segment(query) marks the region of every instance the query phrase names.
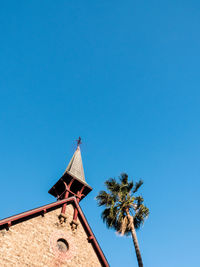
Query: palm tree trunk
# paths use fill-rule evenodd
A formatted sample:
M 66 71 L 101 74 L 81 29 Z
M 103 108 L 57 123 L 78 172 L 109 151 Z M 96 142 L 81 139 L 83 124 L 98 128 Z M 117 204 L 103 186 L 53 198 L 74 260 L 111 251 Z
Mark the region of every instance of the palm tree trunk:
M 126 211 L 130 226 L 132 236 L 135 249 L 137 258 L 138 264 L 139 267 L 143 267 L 143 264 L 141 255 L 138 242 L 136 233 L 134 225 L 133 217 L 130 214 L 128 210 Z

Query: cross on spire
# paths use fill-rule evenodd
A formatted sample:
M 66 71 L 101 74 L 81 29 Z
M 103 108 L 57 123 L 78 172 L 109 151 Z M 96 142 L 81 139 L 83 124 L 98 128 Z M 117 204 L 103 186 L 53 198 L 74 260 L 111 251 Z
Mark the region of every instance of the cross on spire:
M 79 145 L 82 144 L 81 139 L 81 138 L 80 136 L 77 141 L 76 139 L 77 143 L 77 147 L 81 146 Z

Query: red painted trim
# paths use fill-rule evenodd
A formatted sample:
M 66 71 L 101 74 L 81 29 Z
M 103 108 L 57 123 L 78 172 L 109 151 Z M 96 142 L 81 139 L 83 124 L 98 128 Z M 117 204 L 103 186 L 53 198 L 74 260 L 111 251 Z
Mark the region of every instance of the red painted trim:
M 79 203 L 81 199 L 83 190 L 84 190 L 85 186 L 83 185 L 80 191 L 77 192 L 77 198 L 76 199 L 77 203 Z M 74 208 L 74 211 L 73 220 L 77 221 L 75 220 L 77 220 L 78 212 L 77 208 Z
M 88 237 L 88 240 L 91 242 L 100 262 L 101 262 L 102 266 L 105 267 L 109 267 L 109 265 L 97 241 L 85 217 L 75 197 L 71 197 L 66 199 L 60 200 L 44 206 L 16 215 L 0 220 L 0 226 L 3 226 L 3 228 L 7 228 L 13 225 L 13 224 L 20 223 L 20 220 L 27 219 L 25 218 L 29 219 L 29 216 L 42 214 L 46 213 L 52 209 L 52 208 L 61 206 L 66 203 L 70 203 L 74 205 L 78 212 L 78 215 L 83 227 L 85 230 Z
M 65 194 L 64 199 L 67 199 L 69 195 L 69 191 L 71 186 L 74 181 L 74 179 L 72 179 L 69 184 L 68 186 L 64 181 L 64 183 L 66 190 Z M 65 214 L 66 208 L 67 203 L 64 203 L 62 207 L 61 213 Z
M 72 194 L 78 198 L 79 196 L 70 190 L 68 189 L 66 189 L 68 192 Z M 61 197 L 63 196 L 63 193 L 64 195 L 66 191 L 64 191 L 59 197 L 58 195 L 58 200 L 62 198 Z M 86 196 L 84 195 L 82 194 L 82 196 Z
M 74 175 L 71 173 L 67 171 L 65 173 L 66 173 L 72 177 L 73 178 L 74 178 L 81 183 L 87 187 L 91 190 L 92 190 L 92 187 L 90 186 L 84 181 L 78 178 Z M 62 175 L 64 176 L 66 174 Z M 62 177 L 61 178 L 62 180 Z
M 106 259 L 104 254 L 99 245 L 90 227 L 88 221 L 87 223 L 86 217 L 85 217 L 83 212 L 76 199 L 74 199 L 74 202 L 79 214 L 80 221 L 82 221 L 84 226 L 85 226 L 85 229 L 88 236 L 89 241 L 91 241 L 94 247 L 98 257 L 103 267 L 109 267 L 109 265 Z
M 67 203 L 64 203 L 62 207 L 61 213 L 65 214 L 66 208 Z M 66 191 L 64 199 L 67 199 L 69 194 L 70 193 Z
M 77 208 L 74 208 L 73 220 L 76 221 L 77 220 L 78 212 Z
M 0 221 L 0 226 L 8 224 L 10 222 L 12 224 L 17 221 L 21 219 L 23 219 L 27 217 L 32 215 L 41 213 L 46 211 L 47 212 L 52 208 L 58 206 L 60 206 L 65 203 L 70 202 L 74 202 L 74 197 L 70 197 L 70 198 L 58 201 L 52 203 L 35 209 L 31 210 L 28 211 L 17 215 L 15 215 L 11 217 L 6 218 Z
M 59 183 L 65 181 L 65 178 L 68 177 L 69 177 L 79 182 L 80 184 L 85 185 L 85 186 L 87 189 L 85 193 L 82 198 L 84 198 L 92 189 L 92 187 L 91 187 L 85 182 L 80 179 L 79 179 L 75 176 L 69 172 L 67 171 L 65 171 L 65 173 L 63 175 L 56 183 L 48 192 L 49 193 L 55 197 L 57 197 L 57 199 L 61 198 L 63 196 L 64 192 L 61 193 L 61 195 L 58 195 L 56 188 L 61 184 Z M 70 191 L 68 191 L 73 194 L 75 193 Z

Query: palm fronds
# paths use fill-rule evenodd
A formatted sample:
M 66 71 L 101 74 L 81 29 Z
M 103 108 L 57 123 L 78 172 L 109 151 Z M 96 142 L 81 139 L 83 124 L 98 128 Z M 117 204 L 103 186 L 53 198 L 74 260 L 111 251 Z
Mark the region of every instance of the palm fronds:
M 135 228 L 138 229 L 143 222 L 145 218 L 149 215 L 149 211 L 147 207 L 145 207 L 143 203 L 144 199 L 140 196 L 135 196 L 135 194 L 142 185 L 143 181 L 141 180 L 134 185 L 133 181 L 128 182 L 128 175 L 124 172 L 119 178 L 119 184 L 115 178 L 111 178 L 106 181 L 105 184 L 108 192 L 104 191 L 100 191 L 96 198 L 99 206 L 103 206 L 107 207 L 103 211 L 101 217 L 106 224 L 108 228 L 112 228 L 121 233 L 122 234 L 129 234 L 131 229 L 130 228 L 130 222 L 127 218 L 126 210 L 128 209 L 131 213 Z

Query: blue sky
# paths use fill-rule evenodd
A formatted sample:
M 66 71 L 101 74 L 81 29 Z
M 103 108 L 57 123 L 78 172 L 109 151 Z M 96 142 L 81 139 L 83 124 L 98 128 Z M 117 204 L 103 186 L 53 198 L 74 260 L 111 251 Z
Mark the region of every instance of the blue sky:
M 0 214 L 2 218 L 55 201 L 47 192 L 63 173 L 76 147 L 75 140 L 78 136 L 82 136 L 83 142 L 81 149 L 87 182 L 94 188 L 81 205 L 111 266 L 138 266 L 131 238 L 118 237 L 113 230 L 107 230 L 100 218 L 100 211 L 94 199 L 98 192 L 104 188 L 103 182 L 110 177 L 118 177 L 121 172 L 127 172 L 133 181 L 143 177 L 144 185 L 141 192 L 150 211 L 150 215 L 144 226 L 137 234 L 145 267 L 185 267 L 198 265 L 199 257 L 199 228 L 200 144 L 199 140 L 200 132 L 200 77 L 199 73 L 200 61 L 200 1 L 166 1 L 91 1 L 87 0 L 83 1 L 37 1 L 2 1 L 0 11 L 0 115 L 1 129 L 0 133 L 1 185 L 1 203 Z

